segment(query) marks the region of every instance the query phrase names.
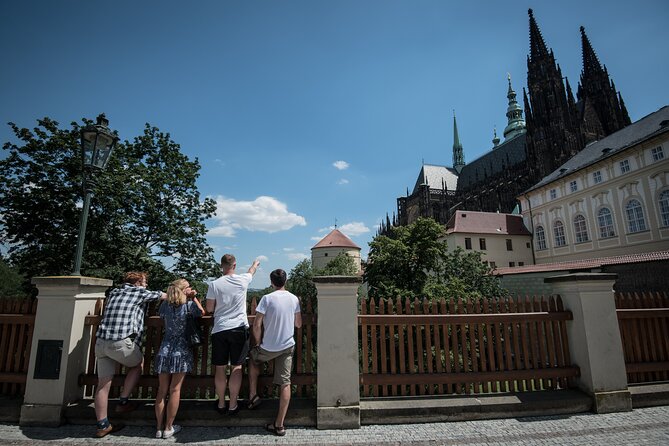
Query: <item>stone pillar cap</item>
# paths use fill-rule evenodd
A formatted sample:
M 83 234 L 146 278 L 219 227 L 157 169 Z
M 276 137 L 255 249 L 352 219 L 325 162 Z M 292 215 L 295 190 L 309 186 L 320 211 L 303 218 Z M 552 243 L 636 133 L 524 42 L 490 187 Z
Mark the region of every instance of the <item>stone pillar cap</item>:
M 108 279 L 84 276 L 45 276 L 41 277 L 32 277 L 31 283 L 35 285 L 56 285 L 67 286 L 88 285 L 110 287 L 113 283 L 113 281 Z

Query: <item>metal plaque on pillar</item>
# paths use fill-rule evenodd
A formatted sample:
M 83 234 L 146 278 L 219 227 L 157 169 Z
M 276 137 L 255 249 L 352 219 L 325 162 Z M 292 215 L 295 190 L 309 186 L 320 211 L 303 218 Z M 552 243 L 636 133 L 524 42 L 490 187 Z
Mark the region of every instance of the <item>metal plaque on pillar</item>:
M 38 340 L 36 359 L 34 374 L 33 379 L 51 379 L 55 380 L 59 379 L 61 361 L 63 346 L 63 340 Z

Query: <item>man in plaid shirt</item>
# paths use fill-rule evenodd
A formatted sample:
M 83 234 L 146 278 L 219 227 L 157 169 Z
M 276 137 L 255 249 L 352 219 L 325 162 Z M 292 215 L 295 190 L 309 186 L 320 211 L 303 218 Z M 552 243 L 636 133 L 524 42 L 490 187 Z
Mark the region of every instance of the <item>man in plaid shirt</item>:
M 140 378 L 143 359 L 141 344 L 144 327 L 145 310 L 149 302 L 166 298 L 166 294 L 160 291 L 146 291 L 147 274 L 142 272 L 128 272 L 125 276 L 123 285 L 111 291 L 106 300 L 102 320 L 98 328 L 95 353 L 97 360 L 98 384 L 95 396 L 95 408 L 97 420 L 97 429 L 96 436 L 100 438 L 123 427 L 119 425 L 112 426 L 107 417 L 109 391 L 117 362 L 128 368 L 119 403 L 116 407 L 116 412 L 122 413 L 131 411 L 137 406 L 133 403 L 128 402 L 128 398 Z

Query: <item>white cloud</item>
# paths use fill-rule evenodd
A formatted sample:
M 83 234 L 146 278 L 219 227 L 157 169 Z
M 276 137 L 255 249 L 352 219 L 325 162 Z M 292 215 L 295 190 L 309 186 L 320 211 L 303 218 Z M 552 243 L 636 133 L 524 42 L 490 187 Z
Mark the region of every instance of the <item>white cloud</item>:
M 347 179 L 340 179 L 337 184 L 341 185 L 348 184 L 349 184 L 349 180 Z
M 265 262 L 269 261 L 269 258 L 267 256 L 263 255 L 260 255 L 256 257 L 257 260 L 261 262 Z
M 287 256 L 289 259 L 294 260 L 299 260 L 299 261 L 310 258 L 309 257 L 309 256 L 303 253 L 288 253 Z
M 359 222 L 352 222 L 343 225 L 337 229 L 341 230 L 340 231 L 349 236 L 358 236 L 362 234 L 370 232 L 370 229 L 363 224 L 365 223 Z
M 266 196 L 260 196 L 252 201 L 239 201 L 221 196 L 217 196 L 216 200 L 217 206 L 216 214 L 214 218 L 217 222 L 215 227 L 209 230 L 209 235 L 229 237 L 234 237 L 237 230 L 259 231 L 271 233 L 288 230 L 296 226 L 306 226 L 305 218 L 287 210 L 287 205 L 272 197 Z
M 283 251 L 286 252 L 290 252 L 295 250 L 295 248 L 283 248 Z
M 339 161 L 335 161 L 333 164 L 334 167 L 339 170 L 346 170 L 350 165 L 346 161 L 340 160 Z
M 358 236 L 362 234 L 370 232 L 370 228 L 366 227 L 364 223 L 360 222 L 351 222 L 337 227 L 340 231 L 348 236 Z M 329 227 L 321 228 L 317 232 L 322 233 L 329 232 L 335 229 L 333 225 Z M 323 237 L 312 237 L 311 240 L 319 240 Z
M 319 241 L 324 238 L 321 236 L 314 236 L 316 237 L 311 237 L 311 240 L 315 241 Z

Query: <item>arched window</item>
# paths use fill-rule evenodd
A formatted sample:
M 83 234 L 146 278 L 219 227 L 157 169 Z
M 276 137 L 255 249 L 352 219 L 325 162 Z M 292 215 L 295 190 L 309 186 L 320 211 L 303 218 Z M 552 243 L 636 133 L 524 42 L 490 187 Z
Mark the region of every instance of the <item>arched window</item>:
M 564 224 L 559 220 L 554 223 L 553 227 L 555 243 L 555 247 L 561 247 L 566 245 L 566 241 L 564 229 Z
M 634 233 L 644 231 L 647 229 L 646 226 L 642 207 L 641 203 L 637 199 L 632 199 L 627 203 L 626 208 L 626 212 L 628 224 L 628 228 L 630 233 Z
M 664 190 L 659 196 L 659 203 L 661 219 L 663 227 L 669 227 L 669 190 Z
M 547 248 L 546 242 L 545 233 L 543 226 L 537 226 L 535 231 L 536 241 L 537 250 L 546 250 Z
M 615 233 L 613 224 L 613 220 L 611 211 L 606 207 L 604 207 L 599 210 L 598 215 L 598 222 L 600 238 L 605 238 L 614 237 Z
M 577 215 L 574 219 L 574 227 L 575 239 L 576 243 L 581 243 L 585 242 L 589 240 L 587 230 L 586 221 L 583 215 Z

